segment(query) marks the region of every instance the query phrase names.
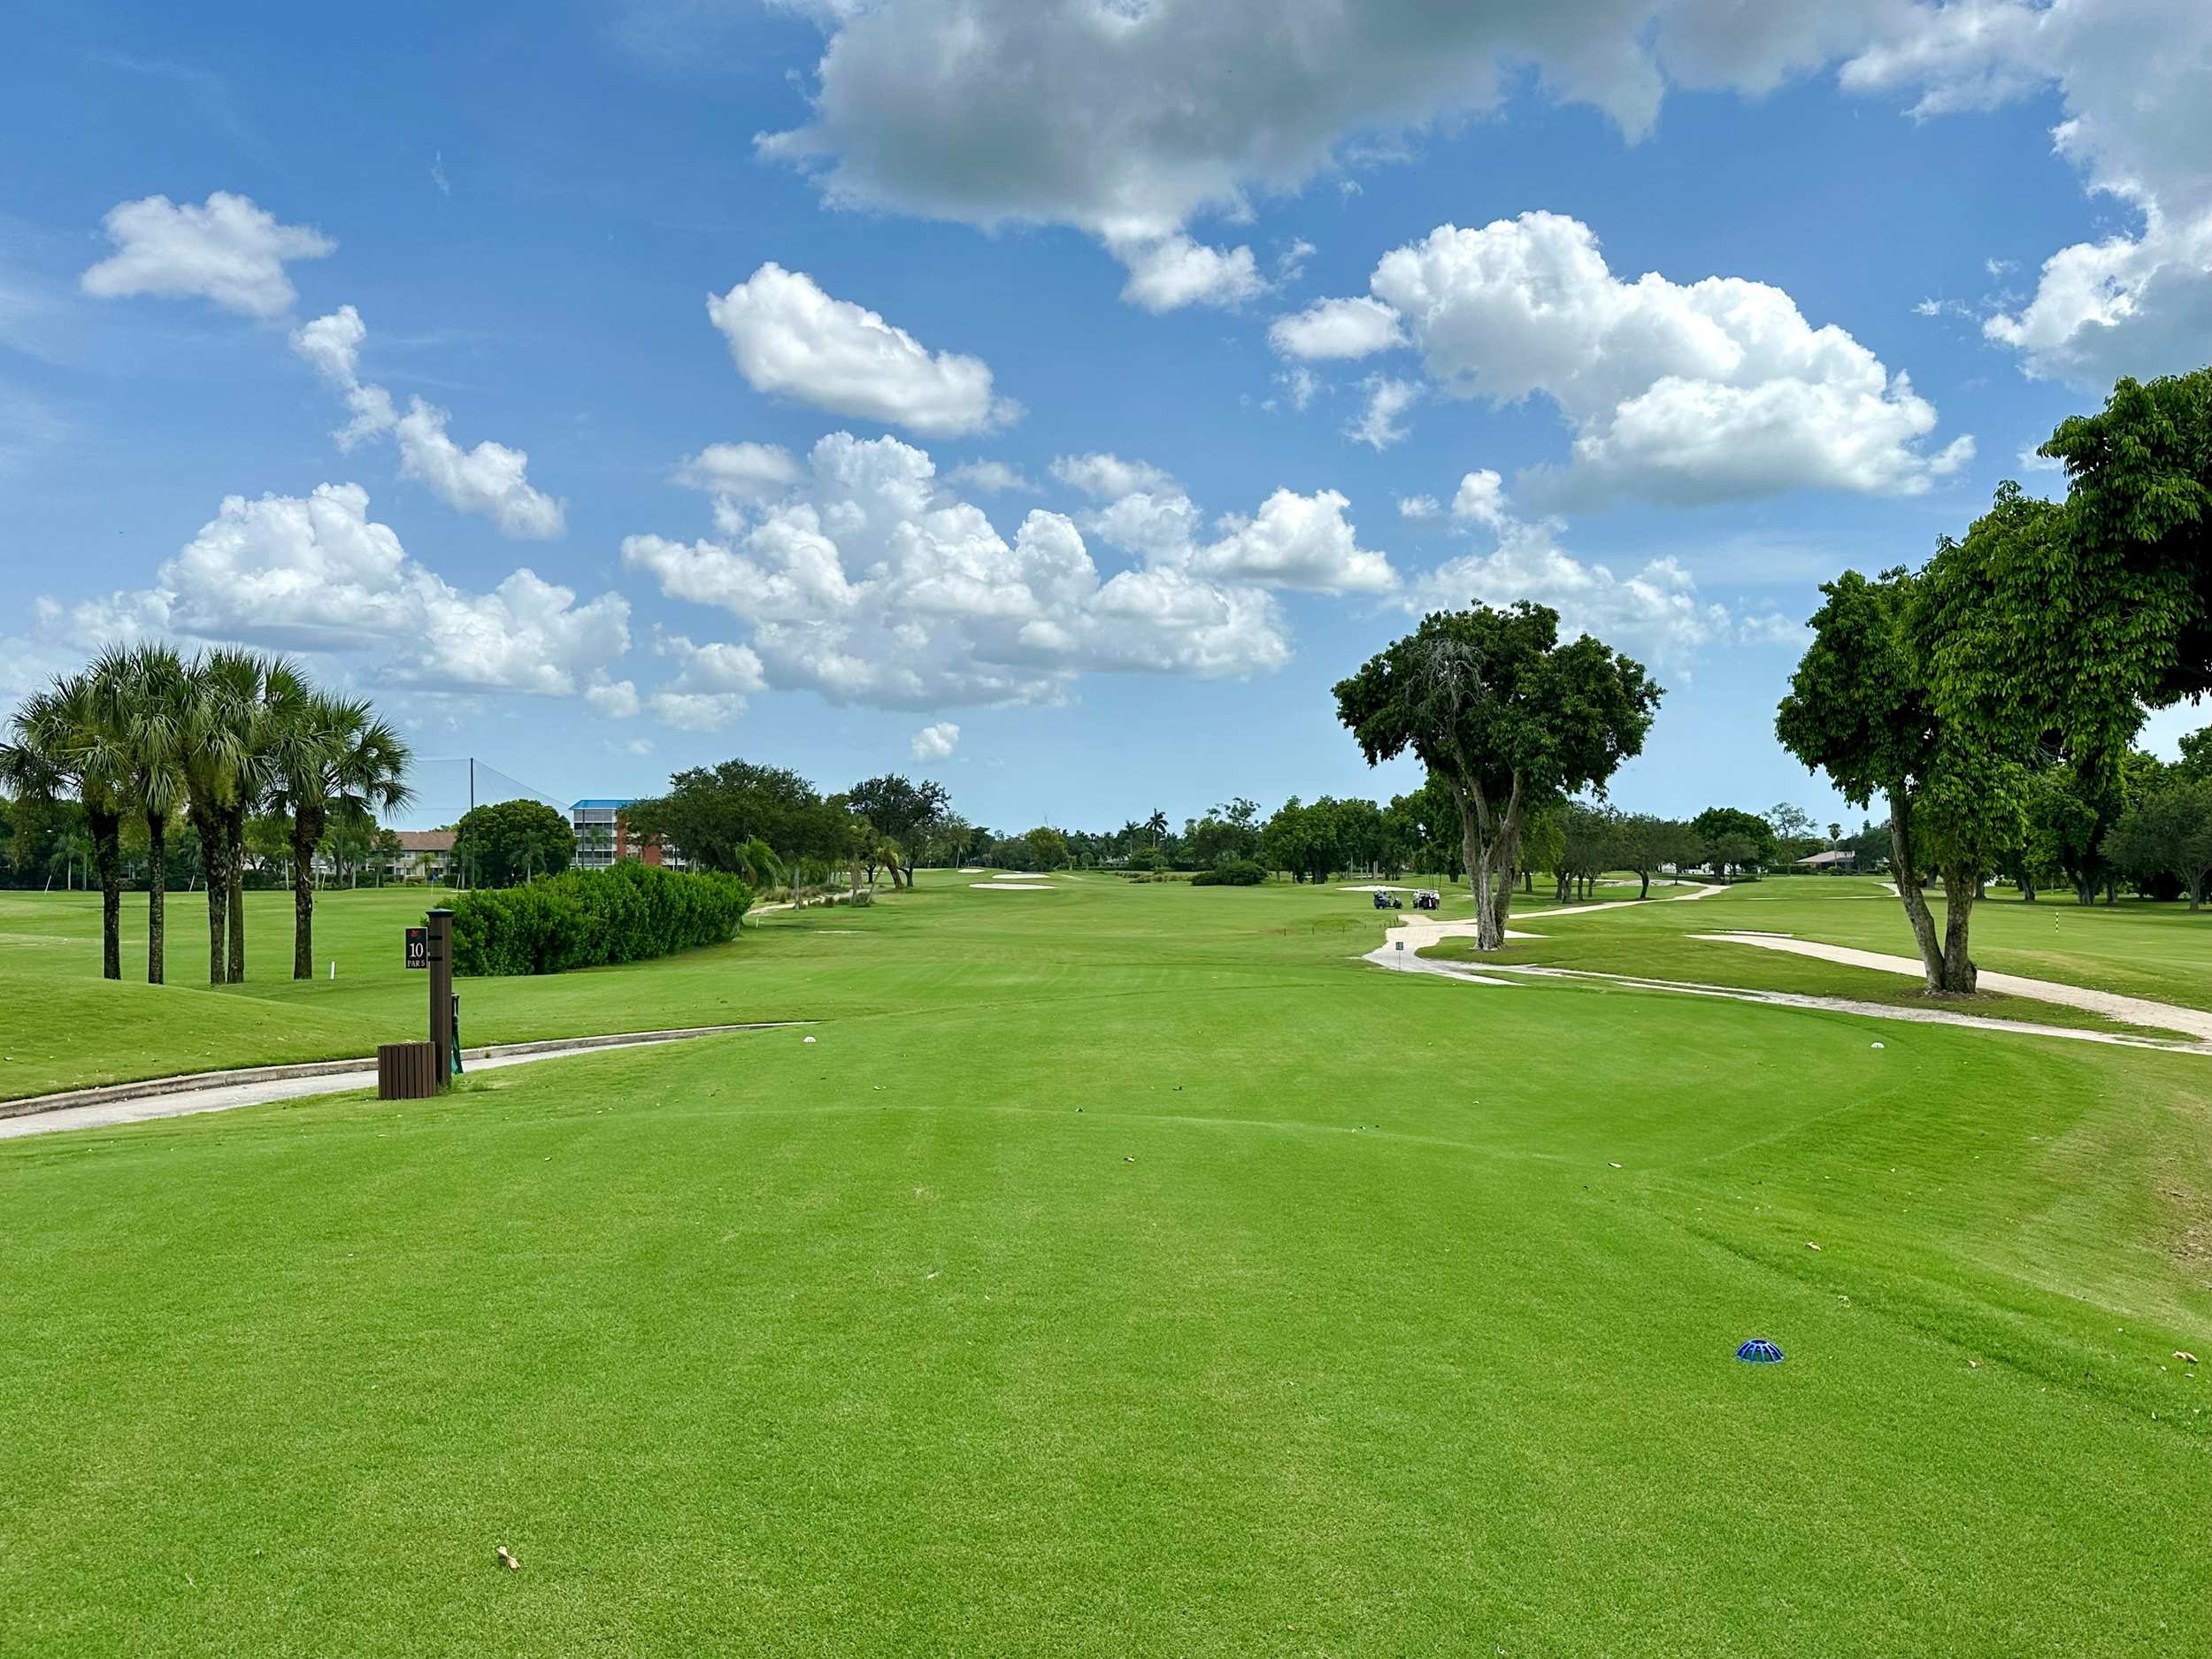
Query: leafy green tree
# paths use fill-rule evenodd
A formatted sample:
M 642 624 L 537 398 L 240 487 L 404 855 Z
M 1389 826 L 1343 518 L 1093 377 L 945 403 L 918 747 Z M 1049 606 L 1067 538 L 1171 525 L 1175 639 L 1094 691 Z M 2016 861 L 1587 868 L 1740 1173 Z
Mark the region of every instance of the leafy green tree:
M 1707 857 L 1723 872 L 1732 869 L 1741 871 L 1755 867 L 1758 862 L 1760 849 L 1751 837 L 1740 832 L 1726 832 L 1705 843 Z
M 1619 867 L 1632 871 L 1640 878 L 1640 899 L 1647 898 L 1651 876 L 1665 865 L 1685 870 L 1707 856 L 1702 841 L 1690 824 L 1648 814 L 1625 814 L 1616 817 L 1613 825 L 1613 856 Z
M 2212 780 L 2212 727 L 2206 727 L 2182 736 L 2178 743 L 2179 757 L 2170 768 L 2177 774 L 2196 780 Z
M 2109 853 L 2116 864 L 2146 887 L 2159 877 L 2171 877 L 2185 893 L 2192 912 L 2201 907 L 2208 880 L 2212 879 L 2212 781 L 2177 776 L 2147 790 L 2124 810 L 2109 835 Z
M 1294 882 L 1326 882 L 1331 872 L 1340 866 L 1333 820 L 1325 797 L 1310 806 L 1294 795 L 1269 818 L 1261 833 L 1262 864 L 1290 873 Z
M 900 775 L 887 774 L 854 785 L 846 798 L 850 809 L 861 814 L 881 833 L 887 842 L 903 849 L 918 849 L 930 827 L 944 816 L 949 806 L 949 794 L 943 785 L 926 780 L 918 784 Z M 912 884 L 913 865 L 890 862 L 895 887 Z
M 1453 795 L 1476 902 L 1479 949 L 1501 948 L 1521 834 L 1528 812 L 1575 792 L 1602 789 L 1622 761 L 1639 752 L 1663 694 L 1640 665 L 1586 634 L 1560 645 L 1556 611 L 1524 602 L 1502 611 L 1478 604 L 1464 611 L 1434 613 L 1335 687 L 1340 719 L 1352 731 L 1371 766 L 1411 749 Z
M 1871 580 L 1852 571 L 1823 587 L 1824 604 L 1810 622 L 1815 634 L 1778 710 L 1776 728 L 1782 743 L 1809 767 L 1824 770 L 1846 798 L 1863 807 L 1878 793 L 1888 803 L 1895 884 L 1913 929 L 1930 991 L 1962 994 L 1973 991 L 1977 974 L 1970 952 L 1970 917 L 1984 873 L 2022 833 L 2020 799 L 2024 774 L 2016 757 L 1942 717 L 1930 680 L 1929 654 L 1913 627 L 1933 613 L 1916 601 L 1916 580 L 1899 569 Z M 1921 887 L 1921 871 L 1931 864 L 1941 872 L 1947 903 L 1940 941 Z M 1719 857 L 1718 836 L 1707 835 Z
M 1029 831 L 1022 839 L 1027 850 L 1028 867 L 1041 871 L 1052 871 L 1064 868 L 1069 861 L 1068 843 L 1063 832 L 1049 826 L 1041 826 Z
M 1807 840 L 1814 837 L 1817 827 L 1810 814 L 1801 808 L 1787 803 L 1778 803 L 1763 815 L 1777 841 L 1789 841 Z
M 1931 571 L 1964 593 L 1980 589 L 1972 625 L 1946 641 L 1938 672 L 1946 709 L 2007 732 L 2022 726 L 2055 735 L 2076 768 L 2090 780 L 2119 768 L 2144 710 L 2212 689 L 2212 368 L 2144 382 L 2121 379 L 2101 412 L 2064 420 L 2039 453 L 2063 464 L 2070 485 L 2063 504 L 2039 503 L 2004 486 L 1991 516 L 2013 519 L 2016 534 L 1945 546 Z
M 1617 853 L 1617 825 L 1613 812 L 1599 803 L 1571 800 L 1561 807 L 1558 816 L 1561 829 L 1560 849 L 1554 866 L 1560 883 L 1557 897 L 1564 903 L 1579 887 L 1581 897 L 1590 897 L 1599 877 L 1613 864 Z
M 1700 812 L 1691 824 L 1692 832 L 1710 849 L 1713 844 L 1726 837 L 1738 837 L 1749 843 L 1750 854 L 1743 859 L 1728 861 L 1740 870 L 1768 867 L 1774 861 L 1778 849 L 1777 834 L 1768 818 L 1737 808 L 1715 806 Z
M 813 786 L 795 772 L 731 759 L 710 768 L 691 768 L 672 776 L 669 791 L 658 798 L 634 803 L 626 810 L 633 834 L 677 848 L 695 868 L 733 872 L 743 867 L 746 849 L 755 841 L 765 842 L 783 867 L 795 902 L 806 862 L 842 857 L 848 835 L 845 808 L 826 802 Z
M 564 872 L 572 863 L 576 843 L 571 820 L 549 805 L 532 800 L 511 800 L 477 806 L 463 815 L 457 825 L 453 859 L 466 872 L 471 885 L 505 886 Z

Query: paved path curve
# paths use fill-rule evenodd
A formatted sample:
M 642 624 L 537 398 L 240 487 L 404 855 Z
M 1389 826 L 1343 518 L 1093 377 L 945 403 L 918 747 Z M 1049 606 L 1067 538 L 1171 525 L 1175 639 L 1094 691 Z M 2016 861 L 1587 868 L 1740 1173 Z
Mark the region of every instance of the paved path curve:
M 155 1079 L 0 1103 L 0 1140 L 75 1129 L 111 1126 L 170 1117 L 203 1113 L 374 1087 L 377 1064 L 373 1059 L 326 1066 L 279 1066 L 243 1071 Z M 504 1045 L 462 1051 L 470 1073 L 614 1048 L 654 1046 L 740 1032 L 792 1028 L 812 1022 L 791 1021 L 687 1028 Z
M 1403 941 L 1405 955 L 1411 956 L 1448 937 L 1477 937 L 1479 926 L 1473 919 L 1448 921 L 1417 914 L 1403 917 L 1393 929 L 1379 955 L 1395 955 L 1394 941 Z M 1554 918 L 1668 902 L 1683 902 L 1701 899 L 1727 890 L 1723 886 L 1704 886 L 1686 893 L 1671 895 L 1662 899 L 1617 900 L 1561 907 L 1530 913 L 1524 920 L 1540 921 Z M 1544 935 L 1508 928 L 1503 935 L 1508 939 L 1540 938 Z
M 2011 975 L 1982 973 L 1979 983 L 1993 989 L 2082 1008 L 2131 1024 L 2187 1033 L 2194 1041 L 2170 1041 L 1992 1018 L 1935 1007 L 1909 1007 L 1838 997 L 1769 991 L 1532 964 L 1469 964 L 1425 959 L 1417 953 L 1442 937 L 1472 935 L 1473 922 L 1439 923 L 1408 918 L 1363 959 L 1388 970 L 1429 973 L 1478 986 L 1507 987 L 1536 979 L 1580 980 L 1789 1008 L 1845 1013 L 1892 1021 L 1946 1025 L 2212 1056 L 2212 1013 Z M 1917 975 L 1922 971 L 1917 960 L 1824 945 L 1769 933 L 1689 934 L 1699 939 L 1746 943 Z M 1709 887 L 1675 898 L 1692 901 L 1724 889 Z M 1583 910 L 1619 908 L 1609 903 L 1575 908 Z
M 1977 979 L 1978 988 L 2077 1008 L 2127 1024 L 2184 1033 L 2200 1041 L 2212 1041 L 2212 1012 L 2062 983 L 1983 970 Z M 1917 978 L 1924 972 L 1919 959 L 1804 940 L 1784 934 L 1732 932 L 1688 935 L 1701 941 L 1740 944 Z

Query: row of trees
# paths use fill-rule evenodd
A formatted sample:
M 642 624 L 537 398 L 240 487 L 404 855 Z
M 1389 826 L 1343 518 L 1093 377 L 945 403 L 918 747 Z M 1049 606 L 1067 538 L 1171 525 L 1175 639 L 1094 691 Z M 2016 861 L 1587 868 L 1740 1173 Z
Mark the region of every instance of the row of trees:
M 1970 950 L 1972 906 L 1988 875 L 2045 859 L 2066 869 L 2070 854 L 2039 841 L 2062 805 L 2072 817 L 2069 846 L 2108 859 L 2123 849 L 2140 856 L 2154 791 L 2146 794 L 2128 837 L 2113 834 L 2130 810 L 2128 757 L 2147 711 L 2212 689 L 2212 368 L 2144 383 L 2123 379 L 2100 413 L 2065 420 L 2039 453 L 2062 465 L 2069 482 L 2063 501 L 2038 500 L 2008 481 L 1962 540 L 1944 539 L 1925 565 L 1844 575 L 1824 586 L 1813 640 L 1777 713 L 1782 743 L 1861 806 L 1880 798 L 1888 807 L 1892 866 L 1932 991 L 1970 993 L 1978 978 Z M 1941 881 L 1946 910 L 1940 936 L 1921 887 L 1924 873 Z M 2055 776 L 2071 803 L 2049 798 Z
M 854 889 L 887 870 L 895 887 L 910 882 L 918 856 L 931 838 L 951 825 L 949 794 L 941 784 L 893 774 L 864 780 L 841 793 L 826 795 L 795 771 L 733 760 L 673 774 L 664 795 L 634 803 L 626 810 L 630 835 L 675 849 L 695 868 L 735 873 L 760 890 L 787 882 L 795 902 L 809 872 L 849 870 Z
M 244 885 L 250 829 L 259 820 L 285 826 L 295 896 L 295 978 L 312 977 L 313 858 L 334 824 L 373 835 L 375 817 L 408 803 L 409 749 L 368 703 L 323 691 L 285 659 L 224 649 L 186 658 L 165 645 L 110 649 L 82 671 L 61 676 L 22 703 L 0 749 L 0 782 L 22 812 L 73 802 L 81 816 L 92 867 L 103 895 L 103 975 L 119 979 L 124 825 L 142 830 L 149 928 L 148 981 L 163 982 L 169 838 L 185 826 L 196 841 L 208 907 L 210 983 L 237 982 L 245 977 Z

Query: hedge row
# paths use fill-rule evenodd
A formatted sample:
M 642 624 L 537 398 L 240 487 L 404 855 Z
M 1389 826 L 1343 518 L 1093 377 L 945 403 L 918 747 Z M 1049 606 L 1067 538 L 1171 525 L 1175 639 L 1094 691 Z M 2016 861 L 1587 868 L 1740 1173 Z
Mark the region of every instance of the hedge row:
M 453 925 L 455 972 L 470 977 L 541 974 L 646 959 L 728 940 L 737 933 L 755 895 L 746 882 L 731 874 L 678 872 L 624 859 L 604 870 L 573 870 L 517 887 L 471 889 L 457 897 Z
M 1213 869 L 1200 872 L 1192 878 L 1192 886 L 1232 885 L 1260 885 L 1267 879 L 1267 872 L 1258 863 L 1248 859 L 1230 857 L 1225 859 Z

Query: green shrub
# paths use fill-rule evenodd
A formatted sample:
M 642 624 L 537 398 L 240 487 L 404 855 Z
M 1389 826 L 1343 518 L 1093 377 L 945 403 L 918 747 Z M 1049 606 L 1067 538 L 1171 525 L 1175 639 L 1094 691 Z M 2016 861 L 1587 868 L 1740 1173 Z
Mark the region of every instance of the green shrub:
M 1259 885 L 1267 879 L 1267 872 L 1263 867 L 1250 859 L 1230 856 L 1210 870 L 1202 871 L 1191 878 L 1191 886 L 1233 885 L 1238 886 Z
M 641 960 L 727 941 L 738 932 L 755 895 L 747 884 L 734 875 L 677 872 L 624 859 L 606 870 L 573 870 L 518 887 L 471 889 L 459 895 L 454 906 L 454 964 L 457 975 L 477 976 L 540 974 Z

